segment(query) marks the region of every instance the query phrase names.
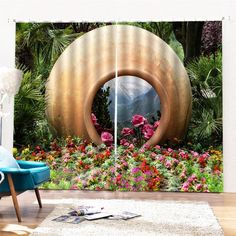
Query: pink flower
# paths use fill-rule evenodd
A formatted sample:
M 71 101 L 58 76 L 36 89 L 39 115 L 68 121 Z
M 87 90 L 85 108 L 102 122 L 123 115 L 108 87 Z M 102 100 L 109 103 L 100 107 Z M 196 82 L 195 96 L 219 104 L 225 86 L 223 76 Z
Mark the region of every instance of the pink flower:
M 144 125 L 147 121 L 143 116 L 139 115 L 134 115 L 132 118 L 132 124 L 136 127 L 138 127 Z
M 72 190 L 76 190 L 79 189 L 78 186 L 74 185 L 72 185 L 70 189 Z
M 157 156 L 157 154 L 153 152 L 151 153 L 151 157 L 153 157 L 153 158 Z
M 153 128 L 153 126 L 149 124 L 144 124 L 143 129 L 142 127 L 142 132 L 145 138 L 146 139 L 150 139 L 154 133 Z
M 146 130 L 143 134 L 144 134 L 144 138 L 147 139 L 149 139 L 153 136 L 154 132 L 152 129 L 150 129 Z
M 124 139 L 121 139 L 120 142 L 121 145 L 125 146 L 129 146 L 129 144 L 128 140 Z
M 187 192 L 189 189 L 189 183 L 188 182 L 184 182 L 182 186 L 182 190 L 185 192 Z
M 130 149 L 134 149 L 134 145 L 132 144 L 130 144 L 129 147 Z
M 116 172 L 116 171 L 115 167 L 111 167 L 110 170 L 110 171 L 112 174 Z
M 92 121 L 95 126 L 100 125 L 97 123 L 97 119 L 94 113 L 92 113 L 91 116 Z
M 188 190 L 188 187 L 182 187 L 182 189 L 184 192 L 188 192 L 189 188 Z
M 144 174 L 150 176 L 152 175 L 152 172 L 150 171 L 145 171 Z
M 144 147 L 143 149 L 142 147 L 139 151 L 140 153 L 144 153 L 145 151 Z
M 160 121 L 156 121 L 154 124 L 154 128 L 158 128 L 159 124 L 160 126 Z
M 166 168 L 171 168 L 171 161 L 167 160 L 165 164 Z
M 150 124 L 144 124 L 143 129 L 142 127 L 142 132 L 146 132 L 145 131 L 150 129 L 153 130 L 153 126 Z
M 197 180 L 197 178 L 195 174 L 193 174 L 188 178 L 188 182 L 190 182 L 190 183 Z
M 191 151 L 191 152 L 194 157 L 198 157 L 199 155 L 199 153 L 194 151 Z
M 201 155 L 201 156 L 206 159 L 207 158 L 209 157 L 209 153 L 207 152 Z
M 139 182 L 143 180 L 143 177 L 141 176 L 136 177 L 138 178 L 134 178 L 135 183 L 136 182 Z
M 160 162 L 164 162 L 165 161 L 165 157 L 163 156 L 159 156 L 158 159 Z
M 173 158 L 173 163 L 178 164 L 179 164 L 179 160 L 175 158 Z
M 105 144 L 110 145 L 111 145 L 113 141 L 113 137 L 112 134 L 111 134 L 108 132 L 102 132 L 101 137 L 102 140 Z
M 214 170 L 214 174 L 220 175 L 221 173 L 221 171 L 219 170 Z
M 141 170 L 139 167 L 135 167 L 131 170 L 132 174 L 135 174 Z
M 143 146 L 144 149 L 148 150 L 150 148 L 150 144 L 149 146 L 146 142 Z
M 188 153 L 184 152 L 186 151 L 180 150 L 179 155 L 182 159 L 188 159 L 189 155 L 188 157 Z
M 182 188 L 189 188 L 190 185 L 189 182 L 184 182 L 182 186 Z
M 134 130 L 130 128 L 123 128 L 121 132 L 122 135 L 126 136 L 134 134 Z
M 138 142 L 137 141 L 137 138 L 133 138 L 132 141 L 134 143 Z
M 181 180 L 182 179 L 186 177 L 186 173 L 184 172 L 182 172 L 180 176 Z
M 194 174 L 193 173 L 191 177 L 193 180 L 197 180 L 197 176 Z
M 127 190 L 130 188 L 130 184 L 128 183 L 126 183 L 125 186 Z
M 52 166 L 55 166 L 57 164 L 54 160 L 52 163 Z
M 93 150 L 90 150 L 87 154 L 90 156 L 92 156 L 94 154 Z
M 122 161 L 123 166 L 127 167 L 128 165 L 129 164 L 125 161 Z
M 201 190 L 203 186 L 201 185 L 203 184 L 197 184 L 196 186 L 196 190 Z

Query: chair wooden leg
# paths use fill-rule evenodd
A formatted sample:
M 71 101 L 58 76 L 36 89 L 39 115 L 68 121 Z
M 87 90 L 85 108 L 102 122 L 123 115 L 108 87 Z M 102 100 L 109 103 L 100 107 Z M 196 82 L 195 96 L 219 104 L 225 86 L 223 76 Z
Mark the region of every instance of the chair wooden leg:
M 7 174 L 8 181 L 9 185 L 12 198 L 16 214 L 18 221 L 19 222 L 21 222 L 21 219 L 19 205 L 18 206 L 17 196 L 15 190 L 14 183 L 13 183 L 11 174 Z
M 35 188 L 35 192 L 40 209 L 41 207 L 42 209 L 42 204 L 40 195 L 39 190 L 38 188 Z

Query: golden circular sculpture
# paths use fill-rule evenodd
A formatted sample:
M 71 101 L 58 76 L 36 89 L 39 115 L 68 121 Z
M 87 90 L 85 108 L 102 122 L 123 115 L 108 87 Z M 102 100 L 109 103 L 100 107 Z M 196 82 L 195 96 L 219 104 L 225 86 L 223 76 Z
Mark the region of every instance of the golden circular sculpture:
M 153 86 L 160 98 L 161 110 L 161 115 L 160 125 L 153 135 L 147 142 L 148 145 L 154 145 L 158 143 L 183 137 L 188 125 L 191 113 L 192 103 L 192 98 L 190 82 L 184 66 L 173 50 L 161 39 L 155 35 L 143 29 L 137 27 L 125 25 L 111 25 L 95 29 L 81 36 L 68 46 L 58 59 L 55 64 L 51 72 L 46 85 L 47 107 L 47 114 L 49 121 L 54 127 L 60 135 L 76 135 L 91 140 L 97 144 L 101 144 L 102 141 L 93 124 L 91 118 L 91 110 L 94 98 L 99 88 L 108 81 L 114 78 L 117 70 L 118 76 L 127 75 L 136 76 L 145 80 Z

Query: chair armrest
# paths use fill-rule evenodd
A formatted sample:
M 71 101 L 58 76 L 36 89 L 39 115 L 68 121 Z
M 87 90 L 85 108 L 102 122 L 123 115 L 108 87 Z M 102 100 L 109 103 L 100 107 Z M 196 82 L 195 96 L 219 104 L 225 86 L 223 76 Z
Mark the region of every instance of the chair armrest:
M 29 174 L 30 172 L 29 170 L 25 169 L 11 168 L 0 168 L 0 171 L 4 173 L 5 174 Z
M 39 167 L 44 167 L 47 165 L 43 162 L 38 162 L 30 161 L 26 161 L 18 160 L 17 162 L 21 168 L 26 169 L 34 168 Z

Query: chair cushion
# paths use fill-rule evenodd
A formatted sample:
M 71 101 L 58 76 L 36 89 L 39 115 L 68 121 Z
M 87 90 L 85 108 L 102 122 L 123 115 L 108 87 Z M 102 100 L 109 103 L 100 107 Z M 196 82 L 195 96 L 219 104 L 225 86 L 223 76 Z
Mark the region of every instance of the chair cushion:
M 45 167 L 46 165 L 46 163 L 42 162 L 29 161 L 17 160 L 17 162 L 20 167 L 20 168 L 25 169 L 35 168 L 40 167 Z
M 49 180 L 50 176 L 50 171 L 49 167 L 45 166 L 46 167 L 40 167 L 28 169 L 29 171 L 30 169 L 31 174 L 32 174 L 35 185 L 38 185 L 48 180 Z
M 15 168 L 20 169 L 20 167 L 15 159 L 11 153 L 6 149 L 2 146 L 0 146 L 0 168 Z

